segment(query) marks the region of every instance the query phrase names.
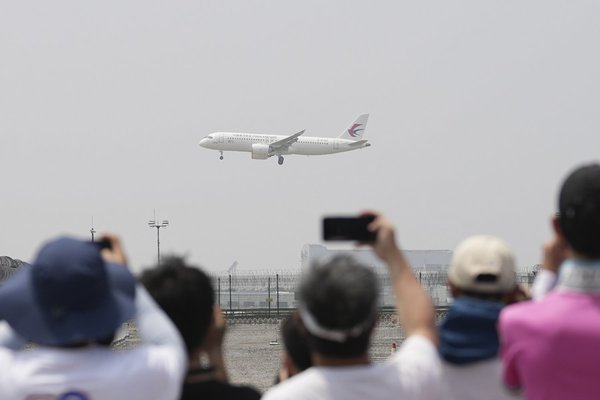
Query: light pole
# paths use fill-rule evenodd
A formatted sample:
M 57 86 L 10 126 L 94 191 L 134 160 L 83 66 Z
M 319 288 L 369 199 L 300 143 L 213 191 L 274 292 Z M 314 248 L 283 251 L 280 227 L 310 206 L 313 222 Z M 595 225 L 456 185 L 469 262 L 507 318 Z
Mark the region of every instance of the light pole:
M 169 221 L 167 220 L 163 220 L 162 222 L 155 220 L 150 220 L 148 223 L 149 227 L 154 228 L 156 228 L 157 232 L 157 262 L 159 266 L 160 264 L 160 236 L 159 231 L 160 233 L 160 228 L 164 228 L 168 226 L 169 225 Z
M 90 231 L 91 235 L 91 241 L 94 242 L 95 240 L 95 236 L 94 236 L 96 232 L 95 228 L 94 230 L 93 216 L 92 218 L 92 222 Z

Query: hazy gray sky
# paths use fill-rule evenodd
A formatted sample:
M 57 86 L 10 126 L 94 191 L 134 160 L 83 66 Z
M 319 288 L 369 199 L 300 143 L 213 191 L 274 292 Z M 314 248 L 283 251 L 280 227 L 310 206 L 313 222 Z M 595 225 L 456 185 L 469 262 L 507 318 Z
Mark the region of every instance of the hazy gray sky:
M 479 232 L 500 235 L 514 248 L 521 267 L 537 263 L 542 241 L 550 237 L 548 218 L 554 209 L 557 188 L 569 169 L 584 161 L 598 160 L 600 149 L 600 2 L 594 1 L 265 1 L 0 1 L 0 219 L 0 254 L 31 261 L 41 242 L 64 232 L 88 238 L 92 216 L 98 231 L 114 231 L 122 235 L 134 269 L 151 264 L 156 258 L 156 231 L 146 226 L 156 208 L 157 217 L 172 222 L 161 234 L 161 252 L 185 253 L 194 262 L 213 270 L 225 270 L 236 259 L 240 270 L 298 268 L 302 244 L 320 241 L 320 217 L 325 214 L 353 213 L 365 208 L 380 209 L 396 223 L 400 244 L 408 249 L 451 249 L 465 236 Z M 251 160 L 249 153 L 227 153 L 221 162 L 218 153 L 198 147 L 197 142 L 210 132 L 227 130 L 289 135 L 306 128 L 306 135 L 335 137 L 360 113 L 371 113 L 365 137 L 373 144 L 369 149 L 321 157 L 288 156 L 282 167 L 275 160 Z

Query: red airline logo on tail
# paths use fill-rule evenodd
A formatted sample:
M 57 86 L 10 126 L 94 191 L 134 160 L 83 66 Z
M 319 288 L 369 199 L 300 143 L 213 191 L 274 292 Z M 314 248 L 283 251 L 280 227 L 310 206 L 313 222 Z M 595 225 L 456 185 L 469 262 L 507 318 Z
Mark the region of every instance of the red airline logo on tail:
M 352 137 L 354 138 L 359 136 L 359 131 L 363 131 L 365 129 L 356 129 L 363 125 L 364 124 L 354 124 L 352 127 L 347 130 L 348 134 Z

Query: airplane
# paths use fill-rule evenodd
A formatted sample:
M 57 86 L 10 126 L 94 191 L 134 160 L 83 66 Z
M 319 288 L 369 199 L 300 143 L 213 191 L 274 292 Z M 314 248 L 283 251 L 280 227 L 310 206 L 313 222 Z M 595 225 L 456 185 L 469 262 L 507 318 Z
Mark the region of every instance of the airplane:
M 353 123 L 336 138 L 318 137 L 309 137 L 303 136 L 304 130 L 288 136 L 229 132 L 214 132 L 200 140 L 199 145 L 205 148 L 220 151 L 220 160 L 223 160 L 223 151 L 233 151 L 250 152 L 252 159 L 267 159 L 273 156 L 277 156 L 279 165 L 283 165 L 285 155 L 291 154 L 308 155 L 324 155 L 354 150 L 371 146 L 367 140 L 362 139 L 369 115 L 363 113 Z

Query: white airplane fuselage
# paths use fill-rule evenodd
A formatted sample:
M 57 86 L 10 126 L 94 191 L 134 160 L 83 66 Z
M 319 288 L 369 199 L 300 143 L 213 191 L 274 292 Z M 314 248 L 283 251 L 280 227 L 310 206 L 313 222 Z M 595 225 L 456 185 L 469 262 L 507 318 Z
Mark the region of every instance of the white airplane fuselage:
M 283 135 L 272 135 L 226 132 L 215 132 L 204 138 L 199 142 L 200 146 L 214 150 L 229 151 L 253 152 L 253 145 L 260 144 L 268 146 L 287 137 Z M 313 137 L 308 137 L 300 136 L 296 142 L 292 144 L 285 150 L 274 151 L 276 155 L 285 155 L 289 154 L 306 155 L 321 155 L 330 154 L 354 150 L 370 146 L 370 143 L 360 143 L 351 140 L 335 138 Z
M 276 155 L 279 165 L 283 164 L 284 156 L 289 154 L 306 155 L 321 155 L 339 153 L 371 146 L 367 140 L 362 139 L 369 115 L 363 113 L 353 123 L 336 138 L 320 137 L 309 137 L 303 136 L 304 130 L 288 136 L 280 135 L 271 135 L 251 133 L 221 132 L 214 132 L 199 141 L 199 145 L 207 149 L 217 150 L 221 153 L 220 157 L 222 161 L 224 151 L 250 152 L 253 159 L 266 159 Z

